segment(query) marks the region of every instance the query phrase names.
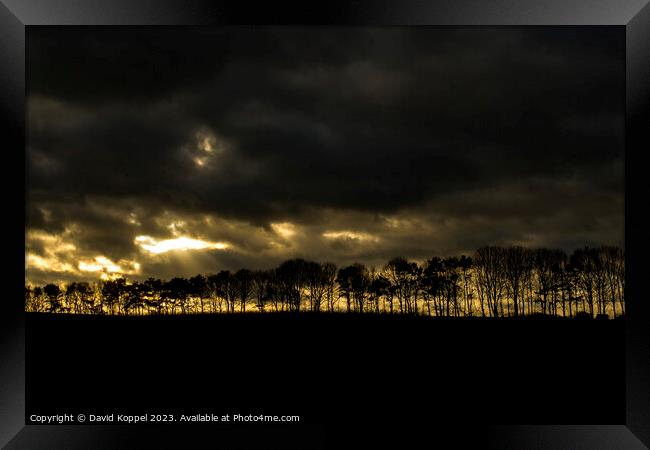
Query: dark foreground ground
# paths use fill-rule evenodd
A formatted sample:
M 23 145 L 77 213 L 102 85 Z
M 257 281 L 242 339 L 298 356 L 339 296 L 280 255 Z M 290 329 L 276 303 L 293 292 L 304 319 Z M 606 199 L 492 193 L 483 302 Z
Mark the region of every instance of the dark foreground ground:
M 259 314 L 206 316 L 126 317 L 78 316 L 26 314 L 27 424 L 31 414 L 151 414 L 230 414 L 301 415 L 300 424 L 243 426 L 314 427 L 321 429 L 368 426 L 389 428 L 447 423 L 464 424 L 613 424 L 625 422 L 624 321 L 439 319 L 400 316 L 312 315 Z

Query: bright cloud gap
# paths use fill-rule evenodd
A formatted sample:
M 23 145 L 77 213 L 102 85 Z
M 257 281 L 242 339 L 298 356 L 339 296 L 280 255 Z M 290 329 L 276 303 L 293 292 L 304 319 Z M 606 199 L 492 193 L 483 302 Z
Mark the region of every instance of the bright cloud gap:
M 288 222 L 281 223 L 271 223 L 271 227 L 274 232 L 282 237 L 282 238 L 286 239 L 290 238 L 296 234 L 296 230 L 295 225 Z
M 148 252 L 155 254 L 165 253 L 171 251 L 178 251 L 197 250 L 212 249 L 223 250 L 229 248 L 229 244 L 222 242 L 211 242 L 185 237 L 179 237 L 172 239 L 158 240 L 150 236 L 139 236 L 135 238 L 135 243 Z
M 78 269 L 83 272 L 102 272 L 101 279 L 107 280 L 110 279 L 114 279 L 124 275 L 131 275 L 139 273 L 141 265 L 137 262 L 133 261 L 120 260 L 117 264 L 104 256 L 98 256 L 90 261 L 80 261 L 78 265 Z

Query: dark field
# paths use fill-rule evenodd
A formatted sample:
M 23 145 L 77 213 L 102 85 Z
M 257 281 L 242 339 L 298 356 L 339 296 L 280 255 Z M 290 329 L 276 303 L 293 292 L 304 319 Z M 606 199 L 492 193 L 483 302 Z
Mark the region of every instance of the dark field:
M 424 317 L 335 314 L 251 314 L 142 317 L 53 315 L 28 313 L 26 319 L 27 415 L 70 412 L 111 413 L 240 414 L 301 415 L 301 423 L 289 427 L 320 424 L 330 427 L 353 426 L 364 423 L 389 427 L 399 423 L 566 424 L 612 424 L 625 422 L 624 320 L 498 319 L 445 319 Z

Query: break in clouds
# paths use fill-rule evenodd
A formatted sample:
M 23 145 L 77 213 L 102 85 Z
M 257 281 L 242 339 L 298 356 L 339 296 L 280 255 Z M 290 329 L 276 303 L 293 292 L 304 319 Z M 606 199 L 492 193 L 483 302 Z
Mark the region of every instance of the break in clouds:
M 27 34 L 27 185 L 26 278 L 30 284 L 118 276 L 134 278 L 185 276 L 242 268 L 268 268 L 292 256 L 344 264 L 357 261 L 376 266 L 399 254 L 418 261 L 432 256 L 469 254 L 482 245 L 548 246 L 569 250 L 586 245 L 624 245 L 624 31 L 618 28 L 582 27 L 490 28 L 293 28 L 84 28 L 29 27 Z

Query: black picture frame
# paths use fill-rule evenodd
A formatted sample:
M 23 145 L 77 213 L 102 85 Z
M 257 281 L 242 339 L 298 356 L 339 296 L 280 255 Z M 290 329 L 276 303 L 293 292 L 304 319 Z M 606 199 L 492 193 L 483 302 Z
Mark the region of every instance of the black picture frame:
M 25 129 L 25 27 L 32 25 L 205 25 L 242 24 L 392 25 L 611 25 L 625 27 L 626 33 L 626 230 L 625 237 L 627 276 L 626 423 L 607 426 L 585 425 L 565 426 L 543 425 L 490 427 L 481 438 L 487 448 L 600 448 L 635 449 L 650 445 L 650 346 L 645 325 L 650 313 L 643 292 L 644 255 L 648 254 L 648 242 L 643 233 L 643 211 L 647 200 L 643 156 L 650 146 L 650 6 L 643 0 L 563 0 L 529 1 L 494 0 L 487 2 L 469 0 L 420 2 L 416 0 L 393 2 L 388 1 L 306 2 L 299 7 L 269 3 L 189 1 L 177 0 L 104 1 L 4 0 L 0 3 L 0 108 L 6 145 L 3 153 L 9 157 L 2 182 L 7 205 L 6 240 L 14 245 L 8 247 L 6 259 L 15 262 L 7 265 L 5 276 L 11 295 L 2 302 L 0 337 L 0 444 L 9 448 L 125 448 L 134 443 L 137 448 L 150 441 L 137 438 L 135 428 L 110 426 L 25 426 L 25 367 L 24 306 L 21 293 L 24 274 L 19 263 L 24 254 L 24 226 L 20 212 L 24 206 L 24 192 L 16 188 L 16 182 L 25 182 L 23 169 L 13 168 L 24 161 Z M 176 441 L 165 435 L 167 445 L 193 442 L 190 436 L 184 435 Z M 249 437 L 240 436 L 240 445 Z M 304 444 L 303 448 L 312 448 L 317 445 Z

